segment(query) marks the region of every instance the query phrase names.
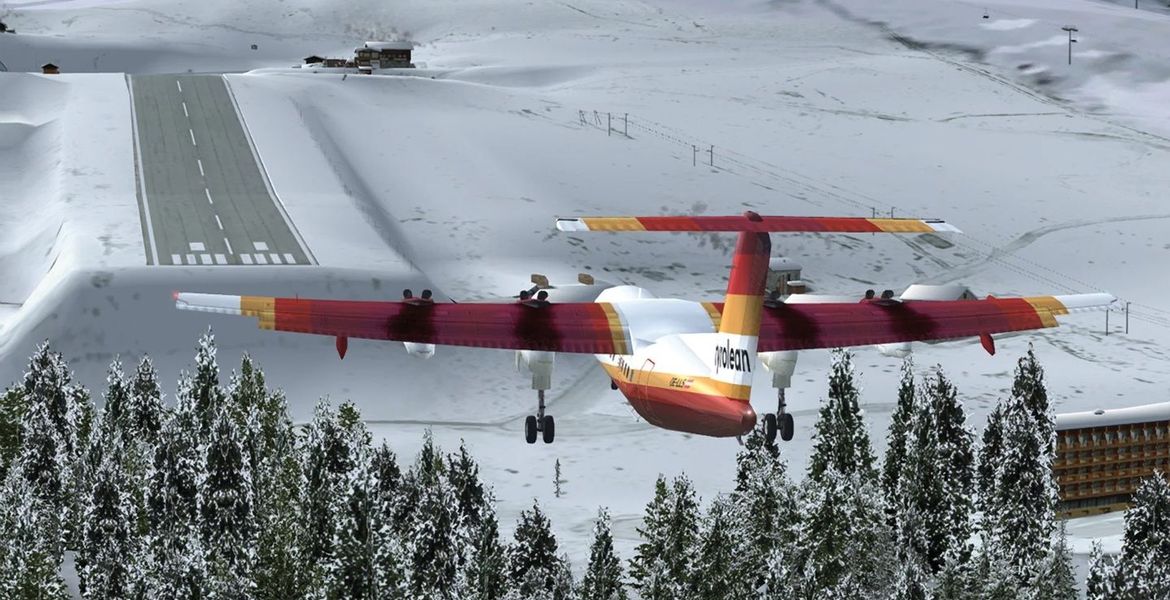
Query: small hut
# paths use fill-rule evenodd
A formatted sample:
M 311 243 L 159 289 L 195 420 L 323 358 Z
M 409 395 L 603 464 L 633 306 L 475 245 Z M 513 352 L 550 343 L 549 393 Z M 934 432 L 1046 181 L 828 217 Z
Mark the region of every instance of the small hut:
M 42 66 L 42 74 L 52 75 L 61 74 L 58 66 L 52 63 L 47 63 Z
M 354 50 L 359 62 L 363 56 L 367 56 L 372 67 L 379 68 L 413 68 L 411 53 L 413 48 L 413 43 L 406 41 L 391 41 L 385 42 L 367 41 L 362 48 Z
M 324 63 L 326 59 L 319 56 L 313 55 L 304 58 L 304 65 L 311 65 Z

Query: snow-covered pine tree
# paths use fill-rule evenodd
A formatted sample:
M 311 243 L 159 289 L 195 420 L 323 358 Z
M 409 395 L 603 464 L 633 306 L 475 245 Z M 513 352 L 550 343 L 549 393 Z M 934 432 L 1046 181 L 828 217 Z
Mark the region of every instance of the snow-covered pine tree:
M 149 530 L 147 541 L 146 597 L 167 599 L 203 597 L 206 570 L 199 526 L 198 494 L 204 461 L 201 449 L 199 420 L 190 391 L 191 379 L 185 374 L 180 378 L 177 395 L 178 405 L 165 416 L 148 477 L 146 501 Z
M 161 390 L 158 381 L 158 375 L 149 357 L 144 356 L 139 363 L 130 384 L 130 391 L 126 410 L 128 427 L 131 438 L 141 441 L 151 448 L 157 443 L 164 415 L 164 409 Z
M 452 599 L 461 597 L 459 569 L 468 553 L 467 542 L 462 533 L 463 527 L 456 494 L 446 474 L 441 455 L 431 442 L 425 445 L 412 472 L 418 493 L 416 511 L 410 520 L 405 546 L 411 593 L 416 597 Z M 429 433 L 425 438 L 430 441 Z
M 131 483 L 117 452 L 102 452 L 101 462 L 93 476 L 93 484 L 87 497 L 78 559 L 81 588 L 85 597 L 95 599 L 118 598 L 132 598 L 142 574 L 137 561 L 140 553 L 136 510 L 130 488 Z M 105 443 L 117 443 L 108 438 Z
M 0 598 L 19 600 L 64 599 L 69 597 L 63 581 L 58 574 L 62 559 L 62 532 L 61 513 L 58 509 L 39 499 L 28 477 L 19 472 L 20 466 L 13 466 L 0 488 Z
M 190 390 L 194 404 L 195 412 L 199 419 L 201 436 L 206 436 L 210 430 L 218 413 L 219 408 L 225 404 L 225 395 L 219 384 L 219 370 L 216 360 L 217 351 L 213 332 L 209 327 L 207 332 L 200 337 L 195 360 L 196 364 L 195 370 L 192 376 Z
M 954 546 L 949 549 L 944 559 L 942 567 L 935 576 L 933 586 L 932 600 L 964 600 L 981 597 L 982 588 L 975 576 L 976 570 L 971 549 L 958 546 Z
M 1036 357 L 1033 345 L 1029 343 L 1027 353 L 1018 360 L 1011 393 L 1012 398 L 1022 403 L 1029 413 L 1038 423 L 1042 423 L 1050 419 L 1049 412 L 1050 407 L 1045 385 L 1043 370 Z
M 371 469 L 373 498 L 371 521 L 371 529 L 373 553 L 372 560 L 376 598 L 407 598 L 410 575 L 407 569 L 407 558 L 404 546 L 404 536 L 399 533 L 395 520 L 402 476 L 393 453 L 384 441 L 373 453 L 371 460 Z
M 508 563 L 507 550 L 499 538 L 498 523 L 489 492 L 477 518 L 468 558 L 461 572 L 462 587 L 465 600 L 499 600 L 504 597 L 508 589 Z
M 301 451 L 288 414 L 286 401 L 281 393 L 267 394 L 259 410 L 260 461 L 253 477 L 255 496 L 255 511 L 258 530 L 255 577 L 257 598 L 264 600 L 278 600 L 301 597 L 305 594 L 306 575 L 311 570 L 304 564 L 305 556 L 304 550 L 305 526 L 302 512 L 305 483 L 301 465 Z
M 1067 542 L 1067 534 L 1065 526 L 1062 521 L 1052 540 L 1046 556 L 1041 560 L 1036 569 L 1030 587 L 1030 599 L 1035 600 L 1076 600 L 1078 596 L 1076 585 L 1076 576 L 1072 561 L 1072 554 Z
M 32 401 L 27 406 L 21 422 L 22 439 L 21 448 L 15 462 L 17 472 L 26 479 L 34 495 L 58 514 L 66 507 L 65 493 L 68 483 L 65 479 L 69 461 L 68 452 L 58 438 L 48 404 L 42 401 Z
M 1087 575 L 1085 586 L 1085 600 L 1110 600 L 1114 598 L 1114 590 L 1112 584 L 1115 578 L 1113 561 L 1103 555 L 1100 541 L 1094 540 L 1088 560 Z
M 338 515 L 337 527 L 334 533 L 335 562 L 333 567 L 327 574 L 328 597 L 361 600 L 377 598 L 374 563 L 374 539 L 372 535 L 374 504 L 374 484 L 368 444 L 355 444 L 350 450 L 354 467 L 347 473 L 338 492 L 340 503 L 337 507 Z
M 203 467 L 199 481 L 199 517 L 201 537 L 208 570 L 207 588 L 212 597 L 230 594 L 252 594 L 256 585 L 253 578 L 256 561 L 256 543 L 257 525 L 255 520 L 252 475 L 245 448 L 244 436 L 236 422 L 224 407 L 218 407 L 209 428 L 203 458 Z
M 764 596 L 770 598 L 785 597 L 793 591 L 794 575 L 791 562 L 795 560 L 798 532 L 801 526 L 801 517 L 797 508 L 796 489 L 788 476 L 786 464 L 780 456 L 774 444 L 767 444 L 762 431 L 757 428 L 749 435 L 737 457 L 737 486 L 731 497 L 736 513 L 734 528 L 742 546 L 736 554 L 736 578 L 751 590 L 767 590 Z
M 596 519 L 590 551 L 590 559 L 578 592 L 578 599 L 583 600 L 627 600 L 628 596 L 624 584 L 621 563 L 614 550 L 609 516 L 605 508 L 600 508 Z
M 667 579 L 666 570 L 667 565 L 663 557 L 666 551 L 666 538 L 671 509 L 674 503 L 670 488 L 665 477 L 659 473 L 655 483 L 655 494 L 646 507 L 642 526 L 637 529 L 642 541 L 637 547 L 634 555 L 630 561 L 630 578 L 632 587 L 639 592 L 642 598 L 657 600 L 668 597 L 669 590 L 662 589 Z
M 130 390 L 125 379 L 120 358 L 115 357 L 108 368 L 107 375 L 107 386 L 105 394 L 105 401 L 100 422 L 103 437 L 121 436 L 127 433 Z
M 478 526 L 479 517 L 486 502 L 486 494 L 484 486 L 479 476 L 479 467 L 468 451 L 465 442 L 461 441 L 458 454 L 447 455 L 447 463 L 446 474 L 457 497 L 460 519 L 470 540 Z
M 1003 445 L 983 523 L 984 551 L 991 559 L 992 579 L 1004 574 L 1015 581 L 1003 583 L 1022 588 L 1027 586 L 1048 551 L 1054 524 L 1056 492 L 1051 470 L 1051 456 L 1044 452 L 1045 438 L 1039 430 L 1037 422 L 1020 402 L 1008 406 L 1003 419 Z
M 301 512 L 305 519 L 305 533 L 306 565 L 312 569 L 319 570 L 334 557 L 333 540 L 337 517 L 331 510 L 333 502 L 340 490 L 340 475 L 349 471 L 351 464 L 334 411 L 327 401 L 323 400 L 316 406 L 314 416 L 306 428 L 304 464 L 305 493 L 303 497 L 304 505 Z
M 519 598 L 527 600 L 567 600 L 563 593 L 565 565 L 558 553 L 558 546 L 549 521 L 535 500 L 532 508 L 521 512 L 519 521 L 514 533 L 514 543 L 508 547 L 508 572 L 510 585 L 516 591 Z
M 996 405 L 988 415 L 987 423 L 982 435 L 976 471 L 976 482 L 977 494 L 976 501 L 978 511 L 985 514 L 989 512 L 990 508 L 989 503 L 994 490 L 996 468 L 999 464 L 1003 448 L 1003 422 L 1005 409 L 1002 401 L 997 401 Z
M 1170 484 L 1163 473 L 1156 472 L 1141 483 L 1133 496 L 1130 510 L 1126 513 L 1122 552 L 1119 558 L 1117 569 L 1121 589 L 1117 590 L 1119 597 L 1162 598 L 1170 597 Z
M 700 538 L 697 543 L 690 581 L 688 598 L 695 600 L 730 600 L 744 598 L 747 593 L 745 582 L 739 578 L 734 564 L 739 553 L 739 545 L 734 529 L 735 518 L 734 509 L 730 499 L 724 496 L 718 496 L 714 500 L 703 520 Z
M 848 351 L 837 349 L 832 351 L 832 365 L 829 380 L 829 390 L 827 400 L 821 407 L 814 434 L 814 449 L 810 459 L 808 477 L 818 479 L 827 469 L 832 468 L 836 473 L 846 475 L 858 473 L 862 482 L 876 481 L 875 459 L 859 403 L 860 393 L 855 384 L 852 357 Z
M 911 423 L 912 436 L 902 480 L 901 502 L 911 506 L 918 516 L 922 535 L 915 539 L 926 544 L 914 549 L 925 558 L 932 574 L 941 568 L 950 548 L 965 549 L 970 533 L 974 471 L 973 433 L 966 427 L 964 411 L 957 398 L 957 391 L 940 369 L 925 382 L 921 391 L 923 405 Z
M 925 600 L 929 597 L 938 597 L 929 595 L 929 582 L 930 578 L 927 566 L 920 560 L 904 560 L 898 563 L 896 578 L 889 596 L 889 600 Z
M 919 407 L 916 401 L 912 358 L 906 357 L 901 366 L 901 377 L 897 402 L 888 432 L 888 446 L 882 466 L 881 480 L 882 488 L 886 503 L 886 512 L 891 525 L 896 526 L 896 512 L 901 503 L 899 492 L 905 467 L 911 431 L 912 421 L 919 411 Z
M 894 540 L 886 520 L 877 481 L 863 481 L 860 472 L 841 474 L 830 465 L 816 478 L 809 477 L 804 480 L 801 495 L 801 511 L 804 516 L 796 566 L 800 571 L 802 580 L 799 584 L 809 598 L 885 597 L 893 583 L 897 558 L 893 552 Z
M 0 395 L 0 483 L 6 478 L 9 468 L 20 449 L 20 423 L 24 413 L 26 403 L 21 389 L 13 386 Z

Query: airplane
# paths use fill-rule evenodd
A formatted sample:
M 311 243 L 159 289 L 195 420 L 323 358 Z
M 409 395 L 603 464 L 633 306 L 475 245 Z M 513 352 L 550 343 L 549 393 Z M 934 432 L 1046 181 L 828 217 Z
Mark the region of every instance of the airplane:
M 580 217 L 556 219 L 556 229 L 566 232 L 728 232 L 738 233 L 725 299 L 717 303 L 657 297 L 636 285 L 606 287 L 593 302 L 554 302 L 543 277 L 533 276 L 540 284 L 506 302 L 437 302 L 429 289 L 417 296 L 405 289 L 401 301 L 364 301 L 290 298 L 174 292 L 177 309 L 255 317 L 261 329 L 333 336 L 340 359 L 345 357 L 349 338 L 400 341 L 411 356 L 431 357 L 439 345 L 516 350 L 516 368 L 531 375 L 532 388 L 537 391 L 537 410 L 525 418 L 525 442 L 554 442 L 556 421 L 546 412 L 545 393 L 550 389 L 556 353 L 592 353 L 635 411 L 650 424 L 670 430 L 715 437 L 741 437 L 757 426 L 757 414 L 749 402 L 754 373 L 761 364 L 773 374 L 773 387 L 779 388 L 777 412 L 765 414 L 763 428 L 768 441 L 792 439 L 795 426 L 784 396 L 799 350 L 874 345 L 894 345 L 978 337 L 987 353 L 995 354 L 993 335 L 1058 326 L 1056 317 L 1074 311 L 1108 308 L 1116 298 L 1104 293 L 950 300 L 898 298 L 889 290 L 847 302 L 808 303 L 765 289 L 771 252 L 771 234 L 800 232 L 921 234 L 960 233 L 956 227 L 937 219 L 762 216 L 750 210 L 741 216 Z

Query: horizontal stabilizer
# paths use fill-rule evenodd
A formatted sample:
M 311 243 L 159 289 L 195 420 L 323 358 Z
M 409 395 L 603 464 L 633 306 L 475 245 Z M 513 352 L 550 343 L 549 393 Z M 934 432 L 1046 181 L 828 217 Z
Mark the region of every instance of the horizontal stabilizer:
M 767 232 L 872 233 L 961 233 L 957 228 L 941 220 L 932 219 L 826 217 L 775 216 L 762 216 L 750 211 L 741 216 L 669 216 L 557 218 L 557 230 L 571 232 L 589 231 L 656 232 Z

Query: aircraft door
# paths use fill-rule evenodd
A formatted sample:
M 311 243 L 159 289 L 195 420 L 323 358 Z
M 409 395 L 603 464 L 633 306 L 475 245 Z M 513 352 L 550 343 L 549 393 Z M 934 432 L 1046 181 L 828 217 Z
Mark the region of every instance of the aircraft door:
M 635 381 L 637 393 L 640 397 L 641 410 L 643 417 L 652 422 L 655 422 L 653 403 L 650 397 L 651 388 L 649 384 L 651 380 L 656 364 L 652 359 L 646 358 L 638 373 Z

